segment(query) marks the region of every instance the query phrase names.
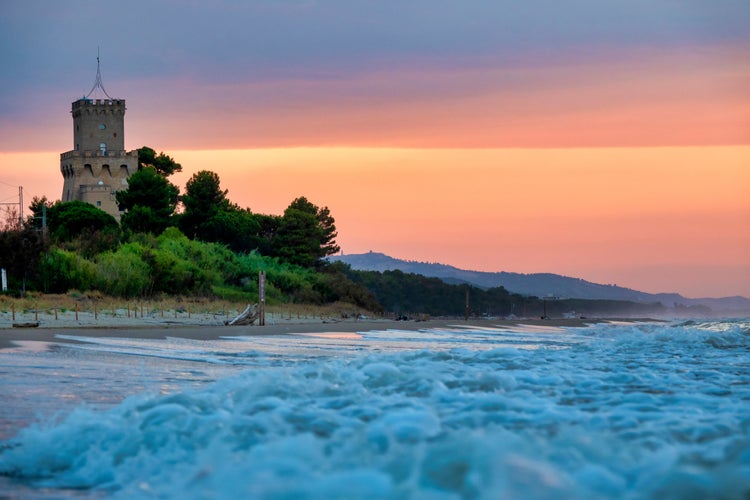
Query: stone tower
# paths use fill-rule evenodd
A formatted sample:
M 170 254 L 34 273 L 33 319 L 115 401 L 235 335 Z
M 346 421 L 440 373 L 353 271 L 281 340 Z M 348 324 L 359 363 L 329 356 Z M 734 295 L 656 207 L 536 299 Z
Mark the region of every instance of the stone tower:
M 74 149 L 61 154 L 60 168 L 64 179 L 63 191 L 61 198 L 62 202 L 77 200 L 89 203 L 112 215 L 119 221 L 121 213 L 116 202 L 115 193 L 128 187 L 127 180 L 137 169 L 138 164 L 137 151 L 126 152 L 124 144 L 124 131 L 125 99 L 112 99 L 103 87 L 97 56 L 97 72 L 95 84 L 88 94 L 72 103 Z

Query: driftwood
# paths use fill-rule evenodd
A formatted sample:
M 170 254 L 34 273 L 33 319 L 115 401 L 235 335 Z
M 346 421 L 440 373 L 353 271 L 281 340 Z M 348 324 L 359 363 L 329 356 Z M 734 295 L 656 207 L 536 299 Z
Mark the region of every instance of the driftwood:
M 228 326 L 233 325 L 250 325 L 254 323 L 257 319 L 259 315 L 257 304 L 252 305 L 248 304 L 244 311 L 236 317 L 230 321 L 225 321 L 224 324 Z

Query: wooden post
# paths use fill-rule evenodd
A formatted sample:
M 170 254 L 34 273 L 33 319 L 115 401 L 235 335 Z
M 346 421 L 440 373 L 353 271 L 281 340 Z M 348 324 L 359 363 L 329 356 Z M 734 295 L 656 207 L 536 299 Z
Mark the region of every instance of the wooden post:
M 12 316 L 12 320 L 15 321 L 16 317 L 15 316 L 15 302 L 12 302 L 11 305 Z
M 96 321 L 98 318 L 98 313 L 97 304 L 95 300 L 93 304 L 94 309 L 94 313 L 95 319 Z
M 259 311 L 258 322 L 259 326 L 265 326 L 265 293 L 266 275 L 265 271 L 259 271 Z
M 79 317 L 78 318 L 78 313 L 79 309 L 78 302 L 76 302 L 75 305 L 75 320 L 78 321 Z
M 130 318 L 130 311 L 129 302 L 127 302 L 126 305 L 127 314 L 127 318 Z
M 57 322 L 58 318 L 58 309 L 55 305 L 54 309 L 54 313 L 55 319 Z
M 38 322 L 38 309 L 35 303 L 35 321 Z
M 468 321 L 469 317 L 470 308 L 469 301 L 469 287 L 467 284 L 466 291 L 466 295 L 465 314 L 465 321 Z

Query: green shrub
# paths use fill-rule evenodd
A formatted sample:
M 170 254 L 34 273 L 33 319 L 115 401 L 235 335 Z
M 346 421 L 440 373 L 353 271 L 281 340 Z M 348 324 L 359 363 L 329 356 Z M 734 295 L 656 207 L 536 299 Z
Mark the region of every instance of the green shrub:
M 145 248 L 138 243 L 129 243 L 122 246 L 115 252 L 107 252 L 99 255 L 96 260 L 98 289 L 106 294 L 123 297 L 133 297 L 146 295 L 150 293 L 152 285 L 148 263 L 144 260 L 143 255 Z
M 237 260 L 237 256 L 223 245 L 214 243 L 207 243 L 188 239 L 176 228 L 168 228 L 157 240 L 159 251 L 169 254 L 186 264 L 181 269 L 188 270 L 193 274 L 194 284 L 192 288 L 195 292 L 204 293 L 210 292 L 211 286 L 225 282 L 233 284 L 238 283 L 241 276 L 241 269 Z
M 81 290 L 89 290 L 96 286 L 97 269 L 93 263 L 71 252 L 53 246 L 41 260 L 41 275 L 45 293 L 64 293 L 73 288 Z
M 219 299 L 232 302 L 239 302 L 258 303 L 258 295 L 257 291 L 254 293 L 242 289 L 237 287 L 231 286 L 216 285 L 212 287 L 213 294 Z

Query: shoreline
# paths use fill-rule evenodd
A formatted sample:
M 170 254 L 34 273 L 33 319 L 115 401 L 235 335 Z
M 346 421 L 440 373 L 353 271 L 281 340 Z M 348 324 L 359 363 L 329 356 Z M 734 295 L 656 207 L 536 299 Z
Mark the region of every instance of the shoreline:
M 55 337 L 59 334 L 73 336 L 104 338 L 162 339 L 169 337 L 197 340 L 219 340 L 226 337 L 354 332 L 393 330 L 417 331 L 424 329 L 455 328 L 531 328 L 542 333 L 551 332 L 558 328 L 584 327 L 595 324 L 614 322 L 625 322 L 632 323 L 661 321 L 653 318 L 607 318 L 573 319 L 471 319 L 467 321 L 463 319 L 401 320 L 382 319 L 302 320 L 283 320 L 261 326 L 228 326 L 211 322 L 199 322 L 196 317 L 193 322 L 175 322 L 147 323 L 135 321 L 123 322 L 116 324 L 85 323 L 53 325 L 48 324 L 33 328 L 0 327 L 0 349 L 13 348 L 24 342 L 61 342 Z

